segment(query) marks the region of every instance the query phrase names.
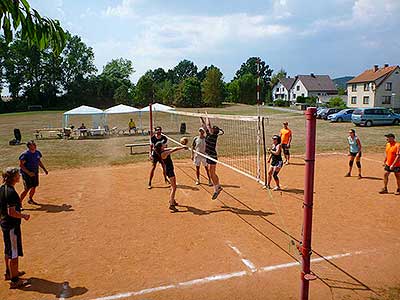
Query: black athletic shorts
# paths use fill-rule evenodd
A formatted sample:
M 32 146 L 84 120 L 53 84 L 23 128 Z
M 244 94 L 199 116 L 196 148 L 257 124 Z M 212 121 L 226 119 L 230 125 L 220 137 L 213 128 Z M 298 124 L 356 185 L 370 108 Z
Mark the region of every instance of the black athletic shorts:
M 206 161 L 208 165 L 215 165 L 218 163 L 208 158 L 206 158 Z M 213 156 L 209 155 L 210 157 L 216 160 L 217 160 L 217 156 Z
M 39 186 L 39 174 L 34 174 L 36 175 L 32 177 L 26 174 L 22 173 L 23 182 L 25 190 L 27 190 L 31 188 Z
M 173 167 L 171 168 L 172 167 L 167 167 L 166 170 L 166 175 L 168 178 L 175 177 L 174 169 Z
M 285 155 L 290 155 L 289 148 L 287 144 L 281 144 L 282 146 L 283 151 Z
M 162 163 L 162 160 L 160 156 L 153 151 L 152 154 L 152 162 L 154 165 L 158 163 Z
M 20 257 L 18 256 L 23 256 L 22 241 L 22 236 L 20 227 L 19 225 L 11 228 L 2 228 L 4 244 L 4 254 L 10 259 L 14 259 Z
M 349 152 L 349 155 L 353 157 L 356 157 L 358 153 L 359 152 Z M 359 156 L 361 159 L 362 154 L 360 151 Z
M 283 161 L 282 160 L 276 161 L 272 160 L 271 165 L 273 167 L 277 167 L 282 168 L 283 164 Z
M 400 173 L 400 167 L 395 167 L 392 169 L 390 169 L 390 166 L 386 165 L 385 164 L 384 170 L 388 172 Z

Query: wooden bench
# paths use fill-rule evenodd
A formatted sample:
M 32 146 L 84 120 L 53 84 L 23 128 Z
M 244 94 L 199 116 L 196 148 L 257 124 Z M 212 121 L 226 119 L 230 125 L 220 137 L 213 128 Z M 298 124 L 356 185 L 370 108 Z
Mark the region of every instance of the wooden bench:
M 130 154 L 132 155 L 136 153 L 134 151 L 133 153 L 133 148 L 138 147 L 147 147 L 145 146 L 149 147 L 150 145 L 150 143 L 141 143 L 139 144 L 125 144 L 125 147 L 129 147 L 130 149 Z

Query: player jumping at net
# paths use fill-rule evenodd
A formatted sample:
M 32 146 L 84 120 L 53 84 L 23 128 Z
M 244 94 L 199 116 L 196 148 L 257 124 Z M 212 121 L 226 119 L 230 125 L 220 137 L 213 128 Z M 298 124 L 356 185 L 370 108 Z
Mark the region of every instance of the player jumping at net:
M 159 142 L 161 142 L 166 145 L 168 140 L 167 139 L 163 134 L 162 136 L 162 128 L 159 126 L 155 128 L 155 133 L 156 134 L 151 137 L 151 145 L 150 159 L 152 162 L 152 168 L 151 168 L 149 180 L 148 185 L 148 189 L 152 189 L 152 181 L 157 163 L 160 163 L 162 167 L 163 171 L 164 179 L 166 184 L 170 184 L 170 183 L 167 178 L 165 165 L 162 159 L 160 159 L 158 155 L 155 155 L 154 149 L 155 145 Z
M 207 174 L 209 185 L 209 187 L 213 185 L 210 177 L 209 170 L 206 158 L 198 153 L 205 154 L 206 150 L 206 133 L 204 128 L 200 126 L 199 131 L 199 135 L 194 138 L 193 140 L 192 147 L 192 151 L 191 158 L 196 167 L 196 179 L 197 177 L 195 184 L 198 185 L 200 184 L 200 165 L 203 164 Z
M 165 166 L 166 174 L 170 181 L 171 185 L 171 189 L 169 203 L 169 209 L 176 212 L 176 206 L 179 204 L 175 200 L 175 195 L 177 187 L 176 182 L 176 177 L 174 171 L 174 167 L 173 162 L 171 158 L 171 154 L 177 151 L 184 149 L 189 149 L 185 146 L 170 148 L 166 148 L 166 144 L 161 141 L 156 144 L 154 149 L 154 153 L 158 158 L 164 162 Z
M 277 191 L 281 190 L 278 175 L 283 165 L 283 162 L 281 154 L 282 151 L 281 140 L 280 136 L 276 135 L 275 134 L 272 138 L 273 143 L 271 148 L 268 148 L 269 155 L 268 162 L 270 165 L 267 182 L 267 189 L 271 189 L 270 183 L 271 183 L 272 178 L 273 176 L 275 183 L 276 181 L 276 186 L 273 190 Z
M 206 120 L 201 117 L 202 126 L 206 132 L 206 149 L 205 151 L 207 156 L 213 159 L 206 158 L 206 161 L 209 167 L 209 171 L 212 182 L 214 187 L 214 192 L 212 196 L 212 200 L 215 200 L 218 196 L 222 189 L 219 182 L 219 178 L 216 173 L 216 167 L 217 153 L 216 149 L 218 136 L 224 134 L 224 131 L 217 126 L 212 126 L 207 115 Z

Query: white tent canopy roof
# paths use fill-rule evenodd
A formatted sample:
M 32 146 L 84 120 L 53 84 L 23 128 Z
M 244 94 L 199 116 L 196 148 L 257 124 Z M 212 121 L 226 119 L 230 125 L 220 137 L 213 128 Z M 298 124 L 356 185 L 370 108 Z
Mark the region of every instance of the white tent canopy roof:
M 83 105 L 79 107 L 78 107 L 66 112 L 64 112 L 64 115 L 90 115 L 99 114 L 103 114 L 104 112 L 100 109 L 88 106 Z
M 117 114 L 132 113 L 139 112 L 140 110 L 134 107 L 129 106 L 122 104 L 120 104 L 109 108 L 104 111 L 104 113 L 109 114 Z
M 153 104 L 152 105 L 152 111 L 165 111 L 174 110 L 174 108 L 169 106 L 157 103 Z M 149 107 L 151 106 L 148 106 L 140 110 L 142 112 L 149 112 L 150 108 Z

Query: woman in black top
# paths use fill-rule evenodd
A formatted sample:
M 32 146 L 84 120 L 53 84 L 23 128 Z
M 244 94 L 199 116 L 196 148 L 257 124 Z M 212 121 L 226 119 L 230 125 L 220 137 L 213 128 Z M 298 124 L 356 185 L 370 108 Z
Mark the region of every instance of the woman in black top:
M 15 168 L 7 168 L 2 172 L 3 184 L 0 188 L 0 223 L 3 234 L 6 271 L 4 276 L 6 280 L 11 280 L 10 289 L 20 288 L 29 282 L 24 281 L 18 278 L 26 273 L 24 272 L 18 272 L 18 257 L 23 256 L 21 226 L 21 219 L 29 220 L 30 215 L 21 213 L 21 201 L 19 196 L 14 187 L 16 183 L 18 183 L 20 179 L 19 169 Z
M 175 206 L 179 204 L 175 201 L 175 195 L 177 186 L 176 185 L 176 175 L 175 177 L 173 162 L 170 155 L 175 152 L 184 149 L 188 149 L 188 147 L 184 146 L 183 147 L 165 148 L 166 147 L 164 143 L 162 142 L 158 142 L 155 146 L 154 151 L 155 149 L 155 154 L 161 159 L 162 159 L 165 165 L 166 175 L 169 179 L 171 184 L 171 190 L 169 204 L 169 209 L 175 211 L 176 211 L 176 207 Z
M 276 135 L 275 134 L 272 138 L 273 143 L 271 148 L 268 149 L 269 153 L 268 163 L 270 163 L 270 166 L 268 174 L 267 184 L 267 188 L 271 189 L 270 185 L 272 178 L 273 177 L 276 183 L 276 187 L 273 189 L 276 191 L 281 189 L 280 187 L 278 174 L 281 169 L 283 165 L 283 162 L 281 154 L 282 150 L 281 145 L 281 140 L 280 136 Z
M 222 188 L 219 183 L 219 178 L 216 173 L 217 155 L 216 147 L 217 143 L 218 136 L 224 134 L 224 131 L 217 126 L 212 126 L 208 117 L 207 116 L 205 121 L 201 117 L 202 126 L 206 131 L 206 155 L 215 160 L 207 158 L 207 163 L 209 166 L 209 171 L 210 175 L 214 188 L 214 192 L 212 198 L 214 201 L 222 190 Z

